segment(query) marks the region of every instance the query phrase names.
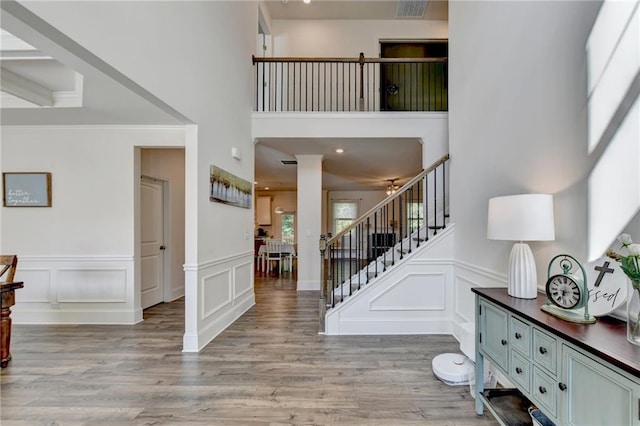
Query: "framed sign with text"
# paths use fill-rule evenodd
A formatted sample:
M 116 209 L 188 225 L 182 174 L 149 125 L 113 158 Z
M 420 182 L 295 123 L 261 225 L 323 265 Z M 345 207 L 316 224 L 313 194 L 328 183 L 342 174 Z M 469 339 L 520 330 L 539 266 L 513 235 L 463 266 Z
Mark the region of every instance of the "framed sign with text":
M 52 203 L 51 178 L 51 173 L 45 172 L 5 172 L 3 175 L 3 203 L 4 207 L 51 207 Z

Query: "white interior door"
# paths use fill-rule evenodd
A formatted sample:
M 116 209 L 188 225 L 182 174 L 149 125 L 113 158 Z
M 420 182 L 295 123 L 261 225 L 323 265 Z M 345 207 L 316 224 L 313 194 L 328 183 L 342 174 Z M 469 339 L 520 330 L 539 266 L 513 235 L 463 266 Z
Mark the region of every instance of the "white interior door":
M 163 295 L 164 289 L 164 212 L 163 186 L 161 182 L 146 178 L 142 178 L 140 191 L 141 207 L 141 299 L 142 309 L 155 305 L 164 301 Z

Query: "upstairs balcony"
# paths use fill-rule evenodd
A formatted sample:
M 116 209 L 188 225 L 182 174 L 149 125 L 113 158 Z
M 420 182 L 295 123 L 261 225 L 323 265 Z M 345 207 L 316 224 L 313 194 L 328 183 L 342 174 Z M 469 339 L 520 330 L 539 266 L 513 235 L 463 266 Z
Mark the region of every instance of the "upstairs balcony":
M 356 58 L 315 58 L 253 57 L 255 72 L 256 91 L 255 112 L 261 112 L 446 112 L 448 108 L 448 83 L 447 78 L 448 58 L 366 58 L 362 53 Z

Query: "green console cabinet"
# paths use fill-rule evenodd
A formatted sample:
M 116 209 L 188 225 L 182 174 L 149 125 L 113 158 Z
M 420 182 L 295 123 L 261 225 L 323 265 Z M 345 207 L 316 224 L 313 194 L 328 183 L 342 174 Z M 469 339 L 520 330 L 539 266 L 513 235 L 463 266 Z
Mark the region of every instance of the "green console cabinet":
M 494 410 L 489 396 L 492 391 L 483 389 L 484 359 L 488 360 L 514 387 L 521 402 L 519 410 L 528 405 L 535 405 L 557 425 L 586 426 L 640 426 L 640 348 L 627 342 L 625 323 L 610 317 L 599 318 L 596 324 L 575 324 L 564 321 L 541 311 L 540 306 L 547 300 L 542 294 L 536 299 L 519 299 L 508 296 L 505 288 L 473 288 L 476 298 L 476 412 L 481 415 L 486 405 L 501 424 L 510 424 L 509 420 L 500 417 L 502 412 Z

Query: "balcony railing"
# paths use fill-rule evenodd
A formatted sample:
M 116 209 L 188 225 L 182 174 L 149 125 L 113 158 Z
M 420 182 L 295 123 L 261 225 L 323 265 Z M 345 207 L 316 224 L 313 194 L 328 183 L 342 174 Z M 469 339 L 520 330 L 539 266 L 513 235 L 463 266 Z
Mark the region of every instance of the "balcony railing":
M 287 111 L 447 111 L 447 80 L 448 58 L 367 58 L 361 53 L 358 58 L 312 58 L 252 57 L 255 67 L 256 89 L 256 99 L 255 110 L 262 112 Z

